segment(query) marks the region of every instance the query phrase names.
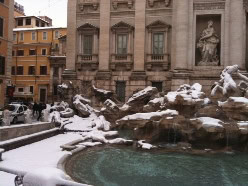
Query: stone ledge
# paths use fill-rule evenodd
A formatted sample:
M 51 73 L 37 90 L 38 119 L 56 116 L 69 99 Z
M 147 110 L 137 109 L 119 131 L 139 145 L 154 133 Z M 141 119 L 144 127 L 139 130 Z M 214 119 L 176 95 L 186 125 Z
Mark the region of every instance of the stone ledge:
M 147 76 L 145 71 L 136 71 L 132 72 L 132 73 L 130 77 L 130 80 L 139 81 L 137 80 L 146 81 L 147 80 Z

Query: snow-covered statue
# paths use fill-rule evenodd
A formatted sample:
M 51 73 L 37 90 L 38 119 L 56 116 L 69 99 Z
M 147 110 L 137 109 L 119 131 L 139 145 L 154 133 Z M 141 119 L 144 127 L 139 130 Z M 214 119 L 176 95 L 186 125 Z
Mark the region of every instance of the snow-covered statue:
M 25 112 L 25 123 L 30 124 L 32 124 L 32 111 L 29 109 L 28 108 Z
M 6 107 L 3 112 L 3 118 L 4 126 L 10 126 L 10 117 L 12 112 L 10 111 L 8 107 Z
M 248 89 L 248 78 L 240 73 L 239 68 L 238 70 L 238 65 L 234 65 L 232 66 L 227 66 L 222 72 L 220 76 L 220 80 L 217 82 L 215 82 L 215 84 L 211 92 L 211 96 L 213 96 L 215 95 L 217 90 L 221 91 L 222 94 L 226 96 L 232 95 L 241 96 L 243 93 L 243 96 Z M 232 77 L 233 74 L 237 74 L 243 81 L 240 82 L 238 86 Z
M 43 118 L 44 122 L 48 122 L 49 120 L 49 111 L 50 110 L 46 109 L 42 111 L 43 113 L 44 118 L 43 116 Z
M 208 27 L 202 31 L 202 33 L 199 40 L 197 44 L 197 48 L 200 50 L 201 54 L 201 61 L 197 64 L 200 65 L 218 65 L 219 61 L 219 57 L 217 54 L 217 45 L 218 45 L 220 41 L 218 36 L 217 35 L 213 26 L 213 21 L 211 20 L 209 21 L 208 22 Z

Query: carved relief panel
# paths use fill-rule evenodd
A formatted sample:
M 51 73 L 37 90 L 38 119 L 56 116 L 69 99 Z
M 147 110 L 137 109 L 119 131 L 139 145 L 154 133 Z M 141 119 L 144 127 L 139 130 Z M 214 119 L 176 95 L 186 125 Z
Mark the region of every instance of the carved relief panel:
M 160 7 L 169 7 L 171 5 L 171 1 L 173 0 L 147 0 L 147 4 L 148 8 L 158 7 L 162 8 Z
M 134 9 L 134 4 L 135 0 L 112 0 L 112 6 L 113 10 L 124 9 Z
M 80 0 L 78 4 L 79 8 L 80 11 L 84 13 L 92 12 L 97 11 L 98 11 L 99 7 L 99 0 Z

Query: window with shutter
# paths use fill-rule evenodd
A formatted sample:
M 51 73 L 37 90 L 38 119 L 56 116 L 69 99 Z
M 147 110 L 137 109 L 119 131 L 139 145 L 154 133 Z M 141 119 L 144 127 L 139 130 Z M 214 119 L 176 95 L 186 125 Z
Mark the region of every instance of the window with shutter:
M 0 75 L 5 75 L 5 57 L 1 56 L 0 57 Z
M 83 47 L 84 51 L 84 54 L 89 55 L 93 54 L 92 53 L 93 45 L 93 36 L 91 35 L 84 35 L 84 43 Z
M 127 54 L 127 35 L 125 34 L 119 34 L 117 37 L 117 54 Z
M 164 52 L 164 33 L 154 33 L 153 36 L 153 54 L 163 54 Z

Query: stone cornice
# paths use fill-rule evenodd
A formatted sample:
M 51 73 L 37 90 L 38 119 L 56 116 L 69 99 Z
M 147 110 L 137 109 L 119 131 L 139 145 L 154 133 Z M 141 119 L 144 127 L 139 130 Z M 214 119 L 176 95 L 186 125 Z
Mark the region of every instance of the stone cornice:
M 195 1 L 197 0 L 195 0 L 194 3 L 194 10 L 212 10 L 221 9 L 225 9 L 225 0 L 204 0 L 206 1 L 199 0 Z

